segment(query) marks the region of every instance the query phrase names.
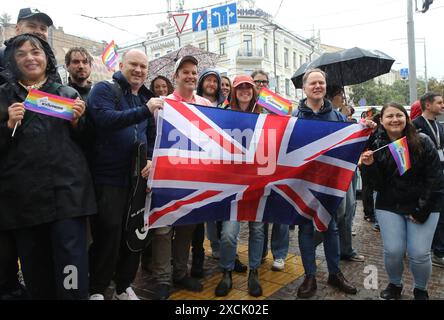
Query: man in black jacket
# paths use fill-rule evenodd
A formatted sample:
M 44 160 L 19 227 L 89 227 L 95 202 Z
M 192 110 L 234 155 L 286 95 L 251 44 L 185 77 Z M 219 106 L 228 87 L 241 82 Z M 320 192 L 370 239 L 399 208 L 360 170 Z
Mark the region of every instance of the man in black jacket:
M 120 300 L 139 300 L 130 286 L 134 279 L 139 265 L 140 253 L 131 252 L 127 246 L 124 232 L 126 224 L 127 206 L 130 195 L 131 155 L 136 143 L 147 143 L 148 157 L 152 151 L 154 140 L 152 134 L 154 128 L 148 120 L 152 118 L 151 111 L 163 104 L 162 100 L 153 97 L 153 93 L 144 85 L 148 72 L 148 59 L 143 52 L 136 50 L 130 50 L 124 55 L 119 67 L 121 71 L 116 72 L 113 76 L 113 81 L 102 81 L 94 86 L 88 99 L 88 112 L 96 128 L 96 132 L 93 143 L 93 155 L 90 162 L 90 166 L 95 186 L 98 208 L 98 215 L 91 220 L 91 227 L 93 242 L 90 249 L 90 286 L 91 300 L 103 300 L 105 291 L 114 277 L 116 284 L 116 290 L 114 298 Z M 148 161 L 147 165 L 142 171 L 142 176 L 146 179 L 152 161 Z M 116 98 L 116 84 L 122 94 Z
M 430 92 L 425 94 L 420 98 L 420 102 L 422 111 L 422 115 L 414 120 L 413 123 L 420 133 L 421 132 L 430 137 L 438 151 L 441 163 L 441 167 L 436 169 L 444 170 L 444 128 L 437 119 L 437 116 L 441 115 L 444 111 L 444 107 L 443 96 L 436 93 Z M 444 268 L 444 202 L 441 198 L 441 205 L 440 216 L 434 237 L 432 246 L 433 252 L 432 261 L 433 265 Z

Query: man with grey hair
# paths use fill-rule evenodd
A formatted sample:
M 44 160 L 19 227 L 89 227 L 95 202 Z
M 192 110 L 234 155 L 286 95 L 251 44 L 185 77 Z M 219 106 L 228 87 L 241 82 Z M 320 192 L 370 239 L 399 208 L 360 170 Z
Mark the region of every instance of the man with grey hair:
M 94 182 L 98 207 L 98 214 L 91 219 L 91 228 L 93 242 L 90 249 L 90 286 L 91 300 L 104 300 L 104 293 L 113 278 L 116 283 L 116 291 L 113 298 L 120 300 L 139 300 L 131 287 L 139 265 L 140 253 L 131 252 L 127 246 L 124 232 L 126 224 L 127 207 L 131 189 L 130 185 L 131 157 L 134 152 L 135 146 L 141 143 L 148 145 L 147 159 L 151 156 L 154 142 L 155 130 L 152 120 L 152 112 L 163 105 L 163 101 L 157 98 L 153 98 L 153 94 L 144 84 L 148 74 L 148 60 L 146 55 L 141 51 L 133 49 L 127 52 L 119 66 L 121 70 L 113 74 L 113 81 L 103 81 L 96 84 L 93 88 L 88 99 L 88 107 L 87 111 L 97 129 L 93 143 L 93 155 L 90 162 L 90 167 Z M 147 166 L 141 171 L 141 176 L 146 179 L 152 162 L 148 161 Z
M 306 72 L 303 78 L 303 89 L 307 98 L 301 100 L 300 105 L 293 115 L 303 119 L 324 120 L 342 122 L 346 121 L 345 117 L 338 111 L 332 108 L 331 102 L 325 98 L 327 84 L 326 79 L 326 75 L 321 69 L 314 69 Z M 299 231 L 298 235 L 300 251 L 305 273 L 305 278 L 297 293 L 299 298 L 311 298 L 317 291 L 315 251 L 314 226 L 312 221 L 307 221 L 307 223 L 299 225 Z M 349 294 L 356 294 L 358 290 L 346 280 L 340 270 L 339 265 L 340 258 L 339 237 L 338 230 L 335 219 L 332 217 L 328 229 L 324 234 L 324 248 L 329 274 L 328 283 L 343 292 Z

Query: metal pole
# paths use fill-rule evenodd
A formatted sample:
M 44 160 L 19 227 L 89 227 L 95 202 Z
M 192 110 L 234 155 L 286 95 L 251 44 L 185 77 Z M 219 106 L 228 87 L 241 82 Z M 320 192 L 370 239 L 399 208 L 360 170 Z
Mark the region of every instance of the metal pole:
M 407 24 L 408 34 L 408 43 L 409 65 L 409 84 L 410 100 L 410 104 L 413 104 L 417 99 L 417 86 L 416 65 L 415 42 L 414 28 L 413 11 L 413 7 L 412 0 L 407 0 L 407 8 L 408 20 Z
M 277 69 L 276 62 L 276 48 L 277 50 L 275 35 L 277 27 L 278 26 L 274 25 L 273 34 L 273 41 L 274 59 L 274 68 L 275 86 L 275 91 L 277 92 L 278 85 L 277 80 L 277 74 L 276 67 Z
M 426 39 L 425 37 L 423 38 L 424 44 L 424 63 L 425 73 L 424 71 L 425 77 L 425 91 L 427 94 L 428 90 L 428 82 L 427 65 L 427 61 L 426 44 Z

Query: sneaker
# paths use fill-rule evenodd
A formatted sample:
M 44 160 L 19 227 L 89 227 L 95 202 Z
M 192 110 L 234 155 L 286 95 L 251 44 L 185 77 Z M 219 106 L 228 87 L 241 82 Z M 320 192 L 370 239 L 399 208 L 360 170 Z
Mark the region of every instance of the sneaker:
M 435 266 L 439 267 L 444 268 L 444 257 L 439 258 L 439 257 L 434 254 L 432 256 L 432 264 Z
M 352 255 L 353 256 L 349 258 L 349 261 L 358 262 L 363 262 L 365 261 L 365 257 L 362 255 L 356 253 Z
M 248 267 L 242 263 L 239 259 L 240 258 L 236 258 L 233 272 L 234 271 L 238 273 L 245 273 L 247 271 Z
M 285 266 L 285 262 L 284 259 L 275 259 L 273 262 L 271 270 L 276 271 L 280 271 L 284 270 Z
M 104 295 L 100 294 L 94 294 L 90 296 L 89 299 L 90 300 L 105 300 L 104 297 Z
M 140 300 L 135 293 L 131 287 L 128 287 L 123 293 L 119 294 L 117 294 L 117 292 L 114 293 L 113 300 Z
M 380 294 L 380 298 L 384 300 L 399 300 L 401 297 L 402 287 L 403 286 L 399 287 L 391 283 L 389 283 L 385 290 L 383 290 Z
M 357 235 L 356 231 L 352 231 L 352 236 L 356 236 Z

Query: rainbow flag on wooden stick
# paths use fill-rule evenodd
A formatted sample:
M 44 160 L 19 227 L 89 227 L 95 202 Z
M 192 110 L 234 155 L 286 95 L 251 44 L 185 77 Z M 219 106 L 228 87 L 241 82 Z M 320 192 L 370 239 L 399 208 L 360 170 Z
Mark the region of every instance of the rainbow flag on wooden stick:
M 116 52 L 116 48 L 115 44 L 113 40 L 105 49 L 102 55 L 102 60 L 105 65 L 111 70 L 115 68 L 118 62 L 118 53 Z
M 259 93 L 259 98 L 258 96 L 257 104 L 276 114 L 281 115 L 287 115 L 291 114 L 292 108 L 292 103 L 288 100 L 275 93 L 267 88 L 262 88 Z
M 405 136 L 404 137 L 391 143 L 388 146 L 393 157 L 397 165 L 400 175 L 402 175 L 411 168 L 411 165 L 409 152 L 407 140 Z
M 42 114 L 49 116 L 71 121 L 74 115 L 73 111 L 73 107 L 75 100 L 47 93 L 33 89 L 29 91 L 29 92 L 27 97 L 23 104 L 24 104 L 25 109 Z

